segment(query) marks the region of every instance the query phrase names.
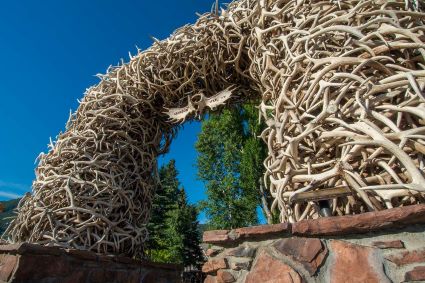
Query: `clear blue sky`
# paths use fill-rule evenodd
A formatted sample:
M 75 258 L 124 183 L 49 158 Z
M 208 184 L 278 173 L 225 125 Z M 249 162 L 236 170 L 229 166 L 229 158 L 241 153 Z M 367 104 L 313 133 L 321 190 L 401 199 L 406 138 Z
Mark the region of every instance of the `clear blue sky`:
M 166 0 L 156 1 L 134 0 L 82 0 L 52 1 L 20 0 L 18 1 L 2 1 L 0 5 L 0 191 L 0 199 L 15 198 L 30 190 L 31 184 L 34 177 L 35 159 L 41 151 L 46 152 L 49 137 L 55 138 L 59 131 L 63 130 L 70 110 L 75 111 L 78 105 L 77 99 L 82 97 L 85 89 L 99 80 L 93 76 L 98 73 L 104 73 L 109 65 L 118 63 L 121 58 L 128 61 L 128 52 L 136 53 L 136 45 L 143 50 L 151 45 L 149 34 L 160 39 L 165 38 L 178 27 L 196 20 L 195 12 L 205 13 L 211 9 L 212 0 Z M 196 153 L 193 146 L 200 128 L 199 123 L 193 123 L 185 126 L 172 146 L 171 152 L 165 159 L 175 158 L 180 172 L 180 178 L 188 193 L 191 202 L 195 202 L 204 197 L 203 186 L 196 178 L 196 170 L 193 166 L 196 159 Z

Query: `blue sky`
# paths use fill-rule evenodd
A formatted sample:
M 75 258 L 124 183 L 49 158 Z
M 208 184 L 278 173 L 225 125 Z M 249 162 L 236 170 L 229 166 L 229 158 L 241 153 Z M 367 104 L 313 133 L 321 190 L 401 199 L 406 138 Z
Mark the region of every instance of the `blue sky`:
M 0 199 L 8 199 L 17 197 L 30 190 L 31 184 L 34 177 L 35 159 L 41 151 L 46 152 L 50 136 L 54 138 L 63 129 L 70 110 L 75 111 L 78 105 L 77 99 L 82 97 L 85 89 L 99 80 L 93 75 L 99 73 L 104 73 L 109 65 L 118 63 L 121 58 L 128 61 L 128 52 L 136 54 L 136 45 L 143 50 L 151 45 L 150 35 L 161 39 L 165 38 L 178 27 L 196 20 L 195 12 L 204 13 L 211 9 L 212 0 L 163 0 L 159 1 L 131 0 L 114 1 L 108 0 L 38 1 L 21 0 L 17 1 L 2 1 L 0 5 L 0 181 Z M 203 186 L 196 178 L 196 170 L 193 166 L 196 160 L 196 153 L 193 146 L 200 128 L 199 122 L 185 125 L 172 145 L 170 154 L 161 159 L 160 162 L 175 158 L 180 172 L 180 179 L 187 190 L 191 202 L 196 202 L 204 197 Z

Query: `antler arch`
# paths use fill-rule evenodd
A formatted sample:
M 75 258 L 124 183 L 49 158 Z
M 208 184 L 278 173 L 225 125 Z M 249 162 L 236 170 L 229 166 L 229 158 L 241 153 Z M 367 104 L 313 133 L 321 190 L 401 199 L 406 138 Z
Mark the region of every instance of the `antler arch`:
M 261 1 L 241 0 L 232 3 L 219 14 L 204 14 L 194 25 L 182 27 L 164 41 L 155 41 L 152 47 L 131 58 L 129 63 L 109 69 L 99 84 L 88 89 L 76 113 L 71 116 L 66 131 L 59 135 L 47 154 L 41 156 L 33 186 L 34 194 L 26 196 L 20 203 L 18 216 L 8 229 L 12 241 L 27 241 L 92 250 L 99 252 L 138 255 L 147 236 L 146 228 L 155 181 L 156 156 L 165 151 L 176 130 L 175 122 L 181 122 L 210 108 L 257 96 L 262 99 L 258 109 L 268 125 L 261 136 L 267 144 L 269 153 L 264 163 L 266 170 L 265 179 L 275 200 L 272 208 L 279 208 L 281 221 L 296 221 L 320 216 L 319 200 L 329 200 L 332 214 L 339 215 L 358 213 L 423 202 L 425 137 L 424 58 L 424 14 L 404 1 L 383 1 L 350 0 L 333 3 L 328 1 L 302 0 Z

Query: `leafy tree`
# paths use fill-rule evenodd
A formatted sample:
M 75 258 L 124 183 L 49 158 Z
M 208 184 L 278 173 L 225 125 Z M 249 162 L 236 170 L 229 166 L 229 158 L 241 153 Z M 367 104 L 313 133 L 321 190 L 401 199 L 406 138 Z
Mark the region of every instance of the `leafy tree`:
M 263 162 L 267 155 L 266 145 L 259 137 L 265 126 L 264 122 L 260 123 L 258 119 L 258 111 L 252 104 L 244 104 L 242 113 L 245 125 L 245 135 L 241 158 L 241 166 L 240 171 L 241 185 L 250 203 L 255 203 L 261 207 L 264 215 L 269 224 L 274 223 L 278 220 L 270 211 L 272 200 L 270 193 L 264 188 L 263 179 L 264 167 Z
M 252 225 L 258 223 L 256 209 L 261 203 L 261 195 L 259 190 L 260 180 L 263 173 L 262 163 L 265 156 L 265 150 L 263 142 L 257 138 L 263 125 L 258 124 L 258 113 L 253 106 L 249 105 L 232 109 L 227 109 L 218 114 L 211 114 L 209 119 L 203 121 L 201 132 L 198 137 L 196 148 L 199 154 L 197 161 L 199 178 L 204 181 L 207 189 L 207 200 L 201 203 L 201 207 L 206 213 L 210 221 L 209 229 L 225 229 Z

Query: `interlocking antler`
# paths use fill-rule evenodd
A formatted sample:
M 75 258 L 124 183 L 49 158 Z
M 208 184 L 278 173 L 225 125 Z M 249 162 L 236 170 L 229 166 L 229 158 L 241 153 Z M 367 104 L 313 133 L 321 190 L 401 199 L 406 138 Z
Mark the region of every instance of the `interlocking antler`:
M 424 88 L 425 84 L 425 14 L 409 1 L 364 0 L 328 1 L 304 0 L 262 1 L 240 0 L 230 4 L 221 14 L 205 14 L 194 25 L 181 27 L 169 38 L 163 41 L 156 40 L 152 47 L 133 56 L 127 64 L 110 68 L 99 84 L 89 89 L 75 114 L 71 115 L 66 131 L 60 134 L 48 153 L 40 156 L 32 196 L 27 196 L 20 202 L 18 215 L 7 231 L 13 241 L 28 241 L 118 254 L 139 255 L 147 235 L 146 226 L 155 185 L 156 156 L 166 151 L 177 129 L 174 123 L 185 121 L 209 108 L 213 110 L 242 99 L 261 97 L 259 110 L 267 125 L 261 136 L 268 146 L 268 156 L 264 163 L 266 170 L 264 180 L 274 198 L 272 209 L 279 208 L 281 221 L 296 221 L 320 216 L 320 201 L 328 200 L 332 215 L 353 214 L 424 202 L 425 106 Z

